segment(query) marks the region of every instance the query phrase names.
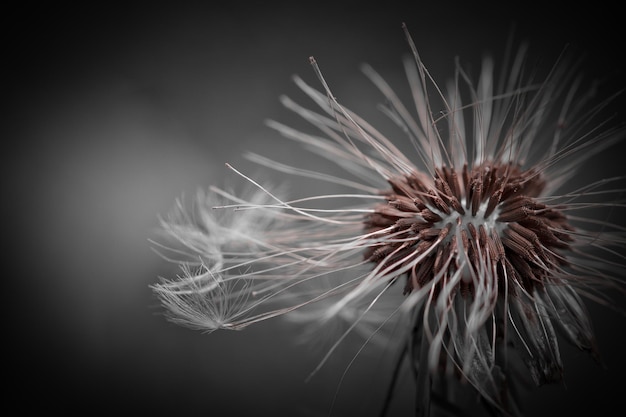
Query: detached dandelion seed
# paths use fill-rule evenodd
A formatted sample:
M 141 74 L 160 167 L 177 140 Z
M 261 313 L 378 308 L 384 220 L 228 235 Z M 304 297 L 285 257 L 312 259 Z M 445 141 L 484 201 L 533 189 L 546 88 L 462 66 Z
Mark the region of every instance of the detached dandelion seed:
M 255 190 L 247 195 L 211 188 L 211 198 L 199 194 L 195 210 L 188 214 L 181 204 L 162 225 L 169 242 L 157 244 L 162 253 L 182 266 L 182 276 L 153 285 L 174 322 L 203 330 L 240 329 L 254 323 L 293 312 L 293 319 L 303 326 L 327 326 L 335 319 L 350 320 L 319 365 L 318 370 L 348 334 L 362 332 L 366 342 L 389 320 L 403 316 L 407 325 L 382 414 L 387 412 L 400 371 L 407 366 L 415 377 L 415 415 L 434 415 L 441 409 L 453 415 L 469 405 L 499 416 L 522 415 L 515 388 L 527 375 L 538 385 L 560 381 L 564 375 L 558 340 L 563 339 L 598 358 L 593 329 L 582 298 L 611 305 L 607 289 L 624 293 L 624 227 L 609 220 L 616 213 L 624 214 L 624 177 L 607 178 L 574 188 L 582 163 L 624 139 L 625 129 L 600 116 L 610 99 L 595 104 L 570 64 L 558 62 L 543 81 L 527 75 L 525 46 L 507 60 L 504 71 L 496 77 L 494 60 L 485 58 L 477 82 L 457 63 L 454 79 L 442 89 L 423 63 L 405 26 L 411 57 L 404 62 L 413 104 L 409 109 L 375 70 L 367 65 L 362 70 L 385 97 L 384 113 L 399 127 L 415 151 L 409 155 L 363 119 L 338 102 L 314 58 L 310 58 L 321 92 L 296 77 L 295 82 L 321 111 L 313 111 L 285 97 L 281 102 L 317 129 L 317 134 L 300 131 L 271 120 L 268 125 L 286 138 L 302 144 L 305 152 L 337 164 L 345 173 L 344 177 L 309 170 L 251 154 L 248 159 L 295 179 L 302 177 L 343 188 L 346 192 L 289 199 L 273 187 L 260 183 L 229 164 L 229 170 Z

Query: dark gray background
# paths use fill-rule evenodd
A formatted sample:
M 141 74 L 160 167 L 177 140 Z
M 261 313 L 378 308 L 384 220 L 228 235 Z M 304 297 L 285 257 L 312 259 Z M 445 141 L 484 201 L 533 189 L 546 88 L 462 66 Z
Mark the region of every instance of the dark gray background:
M 286 157 L 277 135 L 262 124 L 268 117 L 291 123 L 297 120 L 278 103 L 279 94 L 298 94 L 290 78 L 295 73 L 316 84 L 307 57 L 315 55 L 335 93 L 351 107 L 377 120 L 375 105 L 380 98 L 357 68 L 361 62 L 368 62 L 397 86 L 403 86 L 401 56 L 409 51 L 399 24 L 405 20 L 426 64 L 442 83 L 452 72 L 455 55 L 476 68 L 483 52 L 500 53 L 513 25 L 517 39 L 530 41 L 532 58 L 551 64 L 567 42 L 586 53 L 589 78 L 607 78 L 615 89 L 624 87 L 623 22 L 616 10 L 598 9 L 592 4 L 576 10 L 571 2 L 549 7 L 521 2 L 498 5 L 383 1 L 365 7 L 359 2 L 277 2 L 261 7 L 244 3 L 215 1 L 211 6 L 111 4 L 84 6 L 9 7 L 2 12 L 3 48 L 2 197 L 5 267 L 3 294 L 5 337 L 8 397 L 20 412 L 33 410 L 192 415 L 325 415 L 342 374 L 354 350 L 342 350 L 309 385 L 302 382 L 322 355 L 292 343 L 292 328 L 269 322 L 239 333 L 219 332 L 207 336 L 166 323 L 147 285 L 174 271 L 152 253 L 146 238 L 153 236 L 157 214 L 167 212 L 177 196 L 223 180 L 225 161 L 245 165 L 239 154 L 249 149 Z M 527 405 L 530 415 L 566 415 L 582 410 L 604 412 L 622 406 L 625 362 L 624 318 L 598 307 L 592 308 L 606 370 L 573 349 L 565 348 L 566 386 L 545 387 Z M 364 353 L 347 375 L 338 396 L 334 415 L 376 415 L 387 382 L 389 358 L 373 351 Z M 623 172 L 620 154 L 612 153 L 588 173 Z M 410 412 L 407 384 L 394 409 Z

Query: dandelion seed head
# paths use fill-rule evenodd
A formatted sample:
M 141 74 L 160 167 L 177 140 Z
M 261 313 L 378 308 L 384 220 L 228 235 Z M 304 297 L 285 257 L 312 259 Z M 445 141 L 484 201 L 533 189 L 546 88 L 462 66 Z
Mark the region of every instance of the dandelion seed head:
M 459 390 L 471 389 L 497 415 L 514 415 L 517 407 L 508 389 L 519 381 L 512 357 L 519 358 L 537 385 L 559 381 L 564 377 L 558 339 L 562 338 L 594 356 L 598 356 L 592 327 L 582 297 L 609 304 L 603 290 L 607 288 L 623 290 L 623 270 L 626 265 L 624 227 L 586 211 L 595 207 L 623 213 L 624 177 L 603 179 L 577 188 L 571 184 L 581 172 L 582 164 L 625 138 L 624 126 L 613 128 L 601 116 L 607 102 L 592 103 L 592 94 L 584 93 L 574 67 L 559 61 L 543 81 L 525 67 L 527 48 L 523 45 L 498 75 L 494 59 L 485 58 L 476 81 L 457 62 L 454 79 L 443 90 L 426 68 L 405 28 L 413 58 L 404 63 L 412 102 L 406 105 L 374 69 L 365 65 L 362 70 L 384 96 L 383 110 L 412 146 L 412 154 L 400 150 L 392 140 L 338 101 L 315 59 L 310 60 L 322 91 L 295 77 L 295 82 L 316 107 L 315 111 L 284 97 L 281 102 L 317 129 L 317 133 L 304 132 L 272 121 L 267 124 L 287 139 L 300 143 L 307 154 L 325 158 L 343 170 L 345 178 L 250 154 L 248 158 L 289 178 L 308 178 L 346 191 L 289 199 L 229 164 L 229 170 L 253 188 L 241 195 L 214 188 L 210 199 L 201 194 L 192 213 L 179 206 L 162 226 L 167 235 L 182 246 L 179 252 L 188 255 L 183 265 L 197 265 L 200 269 L 153 287 L 177 322 L 199 329 L 239 329 L 270 318 L 289 315 L 300 326 L 315 326 L 310 336 L 334 327 L 339 333 L 313 375 L 349 334 L 363 332 L 366 342 L 394 317 L 407 324 L 400 337 L 416 379 L 418 408 L 427 411 L 434 392 L 454 405 Z M 380 301 L 393 291 L 404 295 L 394 307 L 380 315 Z M 217 195 L 228 202 L 214 202 Z

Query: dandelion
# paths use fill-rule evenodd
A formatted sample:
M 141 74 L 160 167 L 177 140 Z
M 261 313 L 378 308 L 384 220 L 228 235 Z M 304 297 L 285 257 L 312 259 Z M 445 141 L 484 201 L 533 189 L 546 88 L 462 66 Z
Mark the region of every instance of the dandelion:
M 249 154 L 248 159 L 290 176 L 312 179 L 345 191 L 290 199 L 232 166 L 227 168 L 257 190 L 248 197 L 212 187 L 212 194 L 227 201 L 219 204 L 199 195 L 194 216 L 179 205 L 170 220 L 161 222 L 172 253 L 182 255 L 183 276 L 157 284 L 153 287 L 176 322 L 205 330 L 240 329 L 262 320 L 291 313 L 292 319 L 318 329 L 338 319 L 348 322 L 315 371 L 320 368 L 348 334 L 365 331 L 364 338 L 377 334 L 387 321 L 405 318 L 404 336 L 384 412 L 402 366 L 409 366 L 416 378 L 416 415 L 434 415 L 439 409 L 454 414 L 468 404 L 479 405 L 494 415 L 520 415 L 514 387 L 528 374 L 537 385 L 560 381 L 564 375 L 558 340 L 563 339 L 597 357 L 592 326 L 582 298 L 610 304 L 606 289 L 623 290 L 625 228 L 610 221 L 612 213 L 623 210 L 624 177 L 607 178 L 576 186 L 581 164 L 623 139 L 624 127 L 612 127 L 601 115 L 610 99 L 594 105 L 592 92 L 580 91 L 582 83 L 573 66 L 558 62 L 543 81 L 527 75 L 525 46 L 504 61 L 508 70 L 496 77 L 494 60 L 484 58 L 477 82 L 457 63 L 453 80 L 442 89 L 425 67 L 405 27 L 412 56 L 403 62 L 413 102 L 408 108 L 371 66 L 362 69 L 383 95 L 388 105 L 382 108 L 412 146 L 413 154 L 404 152 L 386 136 L 338 102 L 314 58 L 310 61 L 321 85 L 321 92 L 296 77 L 295 82 L 320 110 L 313 111 L 285 97 L 281 102 L 316 128 L 318 133 L 306 133 L 273 121 L 267 123 L 284 137 L 301 144 L 305 151 L 334 163 L 346 173 L 341 177 L 271 160 L 261 155 Z M 189 264 L 200 268 L 192 273 Z

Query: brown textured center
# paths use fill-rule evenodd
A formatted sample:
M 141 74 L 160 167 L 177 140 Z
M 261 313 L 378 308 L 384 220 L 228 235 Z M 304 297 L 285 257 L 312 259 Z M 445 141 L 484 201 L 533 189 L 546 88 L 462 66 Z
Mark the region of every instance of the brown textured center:
M 466 166 L 459 172 L 447 167 L 436 169 L 434 178 L 418 172 L 388 179 L 391 189 L 382 192 L 388 202 L 376 205 L 374 213 L 367 215 L 364 221 L 367 232 L 375 232 L 380 241 L 365 252 L 366 259 L 380 265 L 386 276 L 406 275 L 405 295 L 437 277 L 450 277 L 465 263 L 473 271 L 462 271 L 461 289 L 466 293 L 474 292 L 471 276 L 483 273 L 488 267 L 492 277 L 501 283 L 504 279 L 516 281 L 527 291 L 551 278 L 567 262 L 562 254 L 572 240 L 568 232 L 573 230 L 562 210 L 536 201 L 546 184 L 537 171 L 523 169 L 513 164 L 484 163 L 470 169 Z

